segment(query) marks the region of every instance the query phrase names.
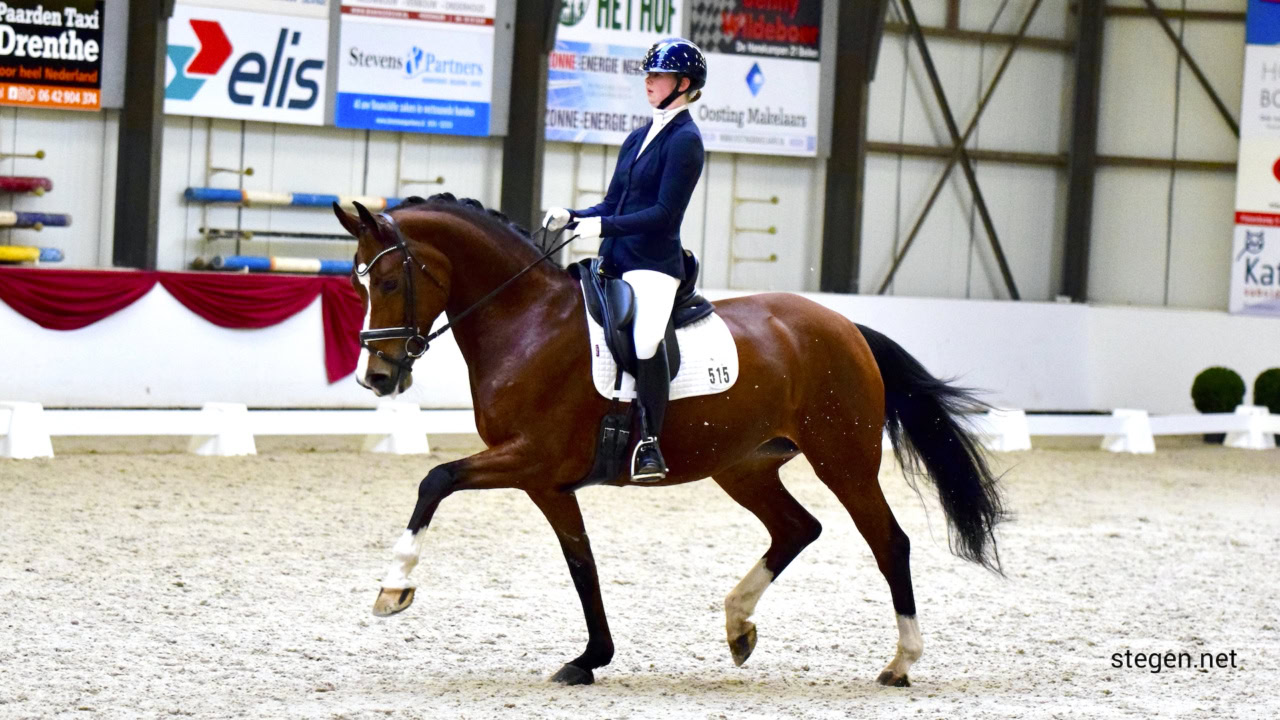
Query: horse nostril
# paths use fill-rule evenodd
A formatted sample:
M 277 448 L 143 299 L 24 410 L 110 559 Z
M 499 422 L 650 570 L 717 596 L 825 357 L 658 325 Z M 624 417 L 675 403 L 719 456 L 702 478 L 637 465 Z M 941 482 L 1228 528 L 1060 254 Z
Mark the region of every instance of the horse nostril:
M 366 381 L 369 386 L 382 394 L 387 394 L 392 390 L 391 385 L 391 379 L 390 375 L 383 373 L 371 373 L 366 375 Z

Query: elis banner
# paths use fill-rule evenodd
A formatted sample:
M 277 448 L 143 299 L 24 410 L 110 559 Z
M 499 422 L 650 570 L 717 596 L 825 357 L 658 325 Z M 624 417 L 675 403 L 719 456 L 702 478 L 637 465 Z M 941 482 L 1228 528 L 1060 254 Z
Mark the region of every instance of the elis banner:
M 328 48 L 328 19 L 296 13 L 282 15 L 179 4 L 169 22 L 165 98 L 165 113 L 170 114 L 315 125 L 324 123 Z M 262 2 L 259 7 L 274 7 L 273 3 Z

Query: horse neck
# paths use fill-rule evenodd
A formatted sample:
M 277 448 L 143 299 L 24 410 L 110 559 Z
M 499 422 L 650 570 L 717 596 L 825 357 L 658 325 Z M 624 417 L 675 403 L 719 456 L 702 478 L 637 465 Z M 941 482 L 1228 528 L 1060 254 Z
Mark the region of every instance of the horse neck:
M 539 262 L 495 296 L 474 309 L 451 330 L 468 365 L 474 372 L 482 374 L 491 364 L 513 355 L 531 351 L 558 319 L 571 315 L 579 300 L 572 278 L 549 262 Z M 417 236 L 443 238 L 430 244 L 450 262 L 450 292 L 445 310 L 451 321 L 522 271 L 540 255 L 527 240 L 505 231 L 494 232 L 447 212 L 439 212 L 436 227 Z

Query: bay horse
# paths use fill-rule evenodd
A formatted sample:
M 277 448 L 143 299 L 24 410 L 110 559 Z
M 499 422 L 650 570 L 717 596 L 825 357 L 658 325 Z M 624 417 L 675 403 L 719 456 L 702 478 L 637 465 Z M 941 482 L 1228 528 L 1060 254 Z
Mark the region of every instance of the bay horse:
M 740 357 L 739 379 L 726 392 L 672 401 L 660 440 L 669 465 L 668 478 L 651 486 L 686 483 L 709 477 L 764 524 L 772 539 L 767 551 L 725 599 L 727 643 L 737 666 L 752 654 L 758 637 L 751 616 L 764 591 L 802 550 L 818 538 L 822 526 L 781 484 L 778 468 L 801 453 L 850 514 L 889 586 L 899 634 L 896 654 L 876 679 L 883 685 L 909 686 L 908 669 L 923 653 L 909 567 L 909 542 L 884 498 L 878 480 L 883 429 L 909 479 L 921 474 L 933 481 L 946 516 L 952 553 L 1002 574 L 993 530 L 1006 516 L 998 482 L 961 415 L 985 406 L 968 390 L 936 378 L 893 340 L 793 293 L 767 293 L 716 302 L 715 309 L 730 329 Z M 373 609 L 378 617 L 398 613 L 412 604 L 415 585 L 407 578 L 418 562 L 425 532 L 441 500 L 460 490 L 507 488 L 522 489 L 542 512 L 558 538 L 585 615 L 588 637 L 585 651 L 554 674 L 552 681 L 572 685 L 593 683 L 595 670 L 610 663 L 614 651 L 593 555 L 574 490 L 593 467 L 597 426 L 610 404 L 593 387 L 584 300 L 578 282 L 497 212 L 446 194 L 412 199 L 376 217 L 357 203 L 355 217 L 334 204 L 340 223 L 358 241 L 352 280 L 366 307 L 364 346 L 356 380 L 379 396 L 394 396 L 412 384 L 412 361 L 428 349 L 424 334 L 442 312 L 458 324 L 452 329 L 468 369 L 477 429 L 487 450 L 434 468 L 422 480 L 408 526 L 394 546 L 392 561 Z M 609 485 L 631 485 L 625 468 Z

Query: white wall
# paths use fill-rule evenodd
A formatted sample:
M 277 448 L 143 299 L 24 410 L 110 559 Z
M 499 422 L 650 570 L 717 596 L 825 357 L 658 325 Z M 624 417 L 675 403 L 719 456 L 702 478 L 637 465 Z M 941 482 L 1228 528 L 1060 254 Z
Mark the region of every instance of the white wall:
M 39 402 L 52 407 L 197 407 L 206 402 L 241 402 L 257 407 L 374 407 L 375 396 L 355 384 L 353 375 L 329 385 L 324 364 L 324 340 L 320 299 L 281 324 L 262 330 L 223 329 L 194 315 L 158 285 L 139 301 L 93 325 L 74 331 L 44 330 L 0 302 L 0 366 L 6 369 L 0 384 L 0 399 Z M 403 399 L 433 407 L 467 407 L 471 404 L 465 366 L 450 334 L 432 344 L 432 351 L 416 364 L 416 384 Z
M 809 294 L 810 298 L 894 338 L 937 375 L 990 391 L 989 400 L 1006 407 L 1052 410 L 1140 408 L 1159 413 L 1193 412 L 1188 390 L 1196 373 L 1211 365 L 1223 364 L 1240 372 L 1249 386 L 1263 369 L 1280 365 L 1280 324 L 1265 318 L 1230 316 L 1220 312 L 1087 306 L 1072 304 Z M 158 286 L 138 303 L 85 329 L 66 332 L 43 330 L 0 302 L 0 400 L 35 401 L 51 407 L 158 407 L 197 406 L 210 401 L 241 402 L 257 407 L 373 407 L 376 398 L 348 377 L 330 385 L 325 378 L 320 301 L 282 324 L 262 330 L 221 329 L 193 315 Z M 470 407 L 467 369 L 449 333 L 416 365 L 414 385 L 403 399 L 431 408 Z M 717 299 L 740 293 L 710 290 L 707 295 Z

